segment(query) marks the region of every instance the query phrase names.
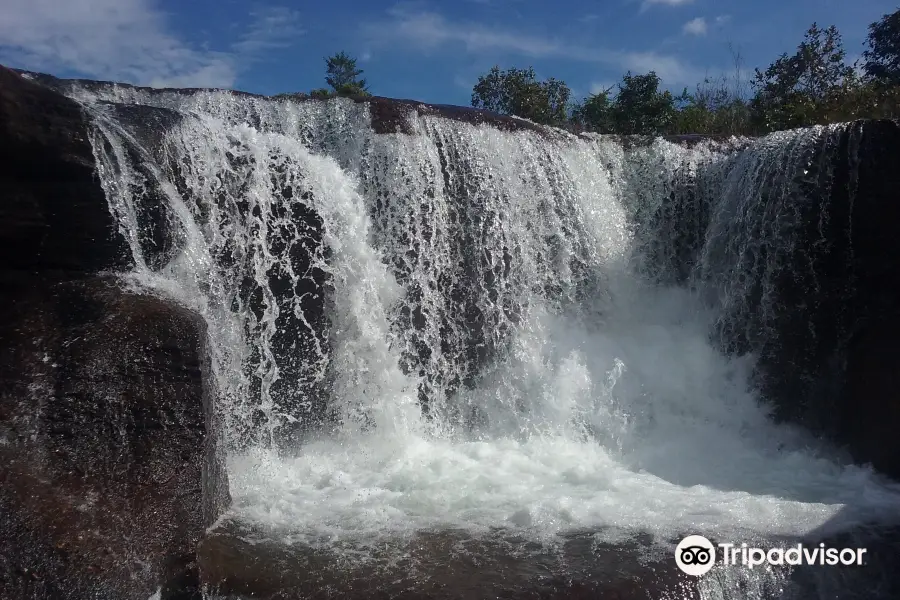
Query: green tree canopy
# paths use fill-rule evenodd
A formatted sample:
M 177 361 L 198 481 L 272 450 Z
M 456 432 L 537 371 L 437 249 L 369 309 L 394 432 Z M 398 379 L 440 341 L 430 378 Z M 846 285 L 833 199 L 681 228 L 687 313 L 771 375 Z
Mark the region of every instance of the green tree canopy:
M 862 54 L 865 60 L 864 69 L 867 77 L 874 81 L 889 85 L 900 85 L 900 8 L 893 13 L 884 15 L 882 19 L 870 25 L 866 43 L 869 48 Z
M 612 87 L 595 94 L 592 94 L 581 103 L 576 105 L 573 109 L 571 118 L 573 122 L 585 129 L 600 133 L 610 133 L 614 131 L 614 124 L 612 120 L 612 110 L 613 102 L 610 97 Z
M 618 93 L 612 97 L 612 87 L 590 96 L 573 108 L 571 119 L 578 126 L 599 133 L 635 134 L 646 135 L 667 133 L 673 126 L 677 115 L 676 100 L 669 91 L 659 89 L 660 79 L 654 71 L 644 75 L 634 75 L 629 71 L 617 85 Z
M 474 87 L 471 102 L 473 107 L 509 115 L 513 115 L 544 124 L 563 123 L 566 119 L 571 91 L 563 81 L 552 78 L 538 82 L 533 68 L 523 69 L 512 68 L 502 72 L 498 66 L 494 66 L 487 74 L 481 76 Z
M 357 60 L 343 51 L 326 59 L 326 82 L 336 94 L 359 95 L 369 95 L 366 80 L 359 78 L 364 70 L 357 68 Z
M 745 78 L 741 54 L 731 49 L 735 69 L 733 74 L 707 78 L 689 92 L 687 87 L 678 97 L 662 88 L 660 78 L 653 72 L 642 75 L 627 73 L 618 85 L 591 95 L 572 106 L 567 106 L 571 93 L 565 83 L 557 79 L 538 80 L 533 68 L 501 70 L 497 65 L 479 79 L 473 89 L 472 103 L 474 107 L 527 118 L 540 123 L 573 127 L 604 133 L 650 135 L 691 133 L 721 135 L 758 135 L 778 130 L 859 119 L 900 118 L 900 13 L 899 9 L 869 26 L 866 51 L 863 55 L 865 75 L 857 74 L 856 67 L 847 63 L 840 33 L 834 26 L 823 28 L 813 22 L 794 53 L 784 53 L 764 70 L 755 69 L 752 79 Z
M 834 26 L 822 30 L 813 22 L 794 55 L 783 54 L 763 72 L 757 69 L 753 83 L 756 93 L 751 103 L 755 119 L 763 130 L 785 129 L 817 123 L 824 119 L 828 104 L 834 97 L 841 94 L 846 86 L 856 84 L 854 69 L 845 63 L 845 55 L 840 34 Z
M 660 78 L 652 71 L 644 75 L 633 75 L 629 71 L 618 86 L 619 90 L 611 109 L 611 120 L 616 133 L 649 135 L 664 133 L 674 121 L 676 114 L 675 99 L 670 91 L 659 91 Z

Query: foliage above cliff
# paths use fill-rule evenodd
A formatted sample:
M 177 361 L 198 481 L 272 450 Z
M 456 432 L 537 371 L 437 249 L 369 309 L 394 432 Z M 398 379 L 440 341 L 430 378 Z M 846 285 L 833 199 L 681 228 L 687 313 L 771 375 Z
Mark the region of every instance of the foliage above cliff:
M 326 74 L 325 81 L 329 87 L 315 89 L 310 92 L 309 97 L 324 99 L 334 96 L 370 96 L 366 79 L 362 79 L 363 70 L 357 67 L 357 60 L 342 51 L 335 55 L 325 58 L 326 68 Z
M 502 69 L 496 65 L 477 79 L 470 101 L 473 107 L 572 130 L 604 133 L 653 135 L 662 134 L 755 135 L 777 130 L 865 118 L 900 118 L 900 9 L 870 25 L 861 61 L 849 65 L 840 32 L 833 25 L 825 28 L 813 23 L 793 53 L 786 52 L 764 69 L 756 68 L 748 79 L 740 54 L 732 49 L 734 73 L 716 78 L 707 76 L 692 92 L 685 88 L 679 96 L 662 88 L 660 77 L 653 71 L 643 74 L 626 73 L 620 82 L 574 103 L 571 90 L 564 81 L 551 77 L 540 79 L 533 67 Z M 312 98 L 371 95 L 355 58 L 341 52 L 325 59 L 327 87 L 311 91 Z
M 504 114 L 514 115 L 541 123 L 548 124 L 566 120 L 569 100 L 572 92 L 564 82 L 551 78 L 544 81 L 538 81 L 533 68 L 523 69 L 510 69 L 501 72 L 498 66 L 494 66 L 487 74 L 480 77 L 473 89 L 472 106 Z
M 814 22 L 794 55 L 783 54 L 764 71 L 756 70 L 753 83 L 756 93 L 750 103 L 752 115 L 759 129 L 764 130 L 786 129 L 823 121 L 829 102 L 843 91 L 858 85 L 853 67 L 847 64 L 840 34 L 834 26 L 823 30 Z
M 866 74 L 870 79 L 889 85 L 900 85 L 900 9 L 892 14 L 886 15 L 879 21 L 870 25 L 867 41 L 868 49 L 862 54 L 865 60 L 864 67 Z
M 695 133 L 723 135 L 752 135 L 782 129 L 863 118 L 894 118 L 900 116 L 900 14 L 899 10 L 870 25 L 862 64 L 848 65 L 840 32 L 833 26 L 823 28 L 814 22 L 793 54 L 785 53 L 765 69 L 756 69 L 751 80 L 744 78 L 741 56 L 733 51 L 735 70 L 734 75 L 705 79 L 692 93 L 685 89 L 678 97 L 660 88 L 660 80 L 656 73 L 638 74 L 627 73 L 618 84 L 564 108 L 571 92 L 565 83 L 553 78 L 539 82 L 532 68 L 501 71 L 497 65 L 479 79 L 473 90 L 472 105 L 505 114 L 523 117 L 540 123 L 604 133 L 631 134 L 672 134 Z

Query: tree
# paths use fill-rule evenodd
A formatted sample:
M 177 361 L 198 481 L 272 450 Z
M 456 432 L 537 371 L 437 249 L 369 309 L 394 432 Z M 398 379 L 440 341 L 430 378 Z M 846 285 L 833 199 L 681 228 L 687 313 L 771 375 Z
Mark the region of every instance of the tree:
M 681 134 L 746 135 L 755 133 L 750 118 L 750 112 L 747 99 L 747 81 L 744 74 L 744 61 L 740 51 L 729 44 L 734 69 L 731 74 L 723 74 L 717 77 L 706 76 L 702 83 L 698 84 L 694 92 L 689 94 L 686 88 L 676 100 L 678 111 L 671 133 Z
M 366 80 L 358 78 L 364 71 L 357 68 L 356 59 L 351 57 L 343 51 L 326 59 L 326 83 L 331 87 L 335 94 L 346 95 L 369 95 Z
M 612 87 L 591 95 L 573 108 L 571 119 L 573 123 L 587 130 L 602 133 L 609 133 L 613 132 L 614 125 L 612 121 L 612 102 L 610 95 L 613 88 Z
M 751 103 L 754 118 L 762 130 L 785 129 L 822 123 L 825 118 L 828 104 L 837 96 L 858 83 L 853 68 L 845 63 L 845 55 L 840 34 L 834 26 L 824 29 L 813 23 L 793 56 L 783 54 L 763 72 L 757 69 L 753 83 L 756 93 Z
M 674 121 L 676 114 L 675 99 L 669 91 L 659 91 L 660 78 L 652 71 L 645 75 L 633 75 L 629 71 L 623 78 L 622 82 L 618 85 L 619 91 L 612 106 L 610 116 L 615 132 L 621 134 L 635 134 L 648 135 L 664 133 Z
M 887 85 L 900 85 L 900 9 L 891 14 L 886 14 L 878 21 L 869 25 L 869 32 L 866 42 L 868 49 L 863 53 L 865 74 L 870 80 Z
M 749 121 L 749 109 L 746 101 L 740 94 L 740 89 L 724 77 L 716 79 L 706 77 L 702 83 L 697 85 L 695 92 L 691 94 L 685 89 L 680 96 L 675 99 L 678 109 L 671 133 L 680 134 L 720 134 L 743 135 L 752 133 Z
M 529 119 L 538 123 L 547 124 L 561 123 L 565 121 L 571 92 L 565 82 L 552 78 L 539 82 L 532 67 L 525 69 L 512 68 L 501 72 L 498 66 L 494 66 L 487 74 L 480 76 L 473 90 L 471 102 L 473 107 Z

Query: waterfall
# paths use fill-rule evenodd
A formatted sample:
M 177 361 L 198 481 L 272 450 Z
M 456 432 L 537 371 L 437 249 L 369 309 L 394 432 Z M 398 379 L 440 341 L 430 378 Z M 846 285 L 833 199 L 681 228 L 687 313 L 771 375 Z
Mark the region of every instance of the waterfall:
M 338 98 L 327 102 L 259 98 L 217 91 L 149 91 L 125 86 L 72 84 L 65 90 L 90 112 L 100 179 L 136 261 L 131 284 L 190 306 L 206 319 L 234 504 L 229 519 L 261 526 L 275 539 L 359 553 L 423 529 L 493 536 L 499 529 L 546 545 L 571 532 L 588 531 L 596 543 L 617 544 L 644 534 L 666 549 L 688 532 L 741 541 L 785 540 L 881 514 L 896 502 L 896 492 L 869 469 L 848 464 L 842 455 L 798 428 L 773 423 L 772 408 L 753 383 L 754 366 L 775 334 L 768 293 L 792 249 L 792 187 L 828 137 L 823 128 L 689 148 L 662 140 L 629 149 L 613 138 L 528 129 L 511 133 L 433 116 L 411 115 L 408 133 L 375 134 L 366 104 Z M 759 598 L 781 584 L 783 573 L 755 579 Z M 706 597 L 726 597 L 710 579 Z

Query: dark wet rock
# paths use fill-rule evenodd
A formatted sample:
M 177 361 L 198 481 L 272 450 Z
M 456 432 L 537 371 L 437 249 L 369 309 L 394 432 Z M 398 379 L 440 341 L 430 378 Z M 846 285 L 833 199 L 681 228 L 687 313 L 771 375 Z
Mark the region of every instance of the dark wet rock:
M 721 157 L 736 157 L 753 142 L 748 138 L 730 138 L 723 136 L 682 135 L 664 137 L 667 142 L 690 148 L 703 144 L 710 157 L 715 156 L 717 160 L 698 160 L 698 154 L 685 154 L 683 161 L 675 166 L 660 153 L 645 153 L 645 149 L 660 139 L 640 136 L 613 136 L 626 150 L 626 155 L 639 153 L 642 170 L 627 171 L 625 176 L 626 196 L 634 198 L 645 198 L 642 203 L 648 206 L 658 203 L 651 213 L 636 219 L 636 242 L 640 246 L 646 274 L 654 280 L 665 285 L 687 285 L 705 242 L 711 215 L 711 207 L 719 202 L 723 183 L 735 168 L 736 162 Z M 657 180 L 657 189 L 647 189 L 648 178 L 645 173 L 655 171 L 665 174 Z
M 700 188 L 700 174 L 686 164 L 674 169 L 669 176 L 662 181 L 662 189 L 657 192 L 664 200 L 645 221 L 638 224 L 636 237 L 646 274 L 658 283 L 682 285 L 688 281 L 709 227 L 709 202 Z M 635 198 L 647 192 L 639 189 L 645 183 L 639 176 L 636 181 L 625 181 Z M 660 164 L 659 169 L 665 171 L 666 167 Z
M 120 236 L 94 172 L 94 160 L 85 117 L 76 102 L 28 80 L 0 65 L 0 206 L 0 268 L 28 272 L 58 270 L 73 274 L 128 267 L 131 256 L 124 239 Z
M 156 164 L 173 172 L 182 165 L 168 164 L 168 149 L 164 141 L 166 134 L 181 123 L 183 116 L 178 112 L 158 107 L 121 104 L 110 104 L 106 107 L 128 134 L 128 141 L 121 150 L 127 161 L 127 165 L 118 164 L 113 168 L 132 171 L 128 190 L 137 222 L 137 235 L 144 259 L 150 269 L 159 270 L 169 263 L 185 244 L 186 238 L 182 225 L 172 208 L 171 199 L 150 166 L 148 159 L 152 159 Z M 191 198 L 187 190 L 179 189 L 185 199 Z M 109 145 L 109 140 L 103 139 L 104 144 Z M 110 157 L 116 153 L 106 152 Z
M 788 579 L 789 593 L 784 595 L 792 600 L 819 600 L 823 598 L 839 598 L 843 600 L 893 600 L 900 597 L 900 578 L 896 577 L 900 566 L 900 527 L 897 523 L 897 515 L 891 515 L 888 522 L 861 524 L 848 530 L 842 527 L 834 528 L 831 522 L 805 536 L 801 543 L 812 551 L 822 543 L 828 548 L 840 549 L 865 550 L 861 555 L 862 563 L 827 565 L 815 564 L 811 565 L 803 564 L 792 568 Z M 787 547 L 795 546 L 796 542 L 783 544 Z
M 869 121 L 823 131 L 792 148 L 781 160 L 754 147 L 735 146 L 729 159 L 701 168 L 696 173 L 675 172 L 666 191 L 669 196 L 651 220 L 647 238 L 652 274 L 667 284 L 691 282 L 704 244 L 709 244 L 710 212 L 725 201 L 723 194 L 753 194 L 750 204 L 730 203 L 731 209 L 744 211 L 717 234 L 721 236 L 750 236 L 740 269 L 745 282 L 745 297 L 731 299 L 738 309 L 720 322 L 721 343 L 727 351 L 739 354 L 753 352 L 758 358 L 755 383 L 775 408 L 775 418 L 799 423 L 847 448 L 857 462 L 871 464 L 891 476 L 900 477 L 900 438 L 894 434 L 900 427 L 900 402 L 895 401 L 899 368 L 895 342 L 900 325 L 900 252 L 894 231 L 900 212 L 896 197 L 900 184 L 900 125 L 891 121 Z M 721 187 L 738 163 L 746 159 L 757 189 L 748 190 L 744 185 Z
M 402 100 L 378 97 L 356 98 L 358 102 L 368 102 L 371 110 L 373 130 L 377 133 L 411 133 L 408 124 L 408 114 L 415 112 L 422 116 L 435 116 L 476 125 L 487 125 L 504 131 L 528 130 L 545 134 L 547 129 L 532 122 L 479 109 L 449 105 L 431 104 L 408 100 Z
M 126 141 L 119 150 L 123 156 L 125 164 L 114 164 L 111 168 L 130 174 L 122 179 L 127 182 L 127 188 L 118 192 L 129 194 L 137 225 L 137 237 L 146 265 L 155 271 L 164 268 L 184 245 L 186 237 L 181 223 L 171 206 L 171 199 L 151 166 L 151 161 L 174 172 L 181 165 L 167 164 L 168 152 L 164 141 L 166 133 L 181 122 L 182 116 L 177 112 L 156 107 L 116 104 L 110 104 L 108 109 L 127 133 Z M 104 137 L 101 142 L 106 146 L 106 156 L 118 156 L 111 148 L 109 140 Z M 186 190 L 180 190 L 185 198 L 190 198 Z
M 705 284 L 695 268 L 709 238 L 711 213 L 727 200 L 724 194 L 754 194 L 751 200 L 718 235 L 751 237 L 740 268 L 747 294 L 731 302 L 740 309 L 719 322 L 722 347 L 735 354 L 753 352 L 758 358 L 755 382 L 764 397 L 774 405 L 777 419 L 799 423 L 848 449 L 856 461 L 869 464 L 894 477 L 900 477 L 900 402 L 895 400 L 900 367 L 895 341 L 900 330 L 900 252 L 894 231 L 900 212 L 896 198 L 900 183 L 900 126 L 894 121 L 868 121 L 820 132 L 779 158 L 745 140 L 713 141 L 711 148 L 730 156 L 697 169 L 677 169 L 661 190 L 666 198 L 637 238 L 645 247 L 649 273 L 665 284 Z M 753 174 L 740 185 L 723 186 L 737 167 Z M 751 182 L 759 188 L 746 189 Z
M 272 532 L 246 531 L 232 523 L 205 538 L 198 553 L 203 586 L 217 597 L 232 600 L 251 598 L 274 600 L 347 598 L 378 599 L 455 600 L 493 598 L 532 600 L 607 598 L 621 600 L 671 598 L 691 599 L 696 597 L 696 580 L 681 573 L 670 556 L 650 556 L 640 542 L 598 546 L 590 534 L 573 535 L 558 549 L 550 549 L 516 538 L 484 540 L 456 531 L 420 533 L 408 539 L 382 540 L 377 550 L 339 552 L 312 549 L 302 545 L 288 545 L 269 538 Z
M 0 597 L 7 599 L 145 599 L 162 587 L 162 598 L 200 597 L 194 549 L 202 533 L 228 503 L 227 483 L 216 443 L 218 432 L 212 402 L 215 391 L 206 387 L 205 327 L 198 315 L 164 300 L 123 290 L 115 278 L 97 273 L 131 268 L 130 248 L 118 231 L 96 173 L 87 120 L 76 103 L 5 68 L 0 68 L 0 308 L 0 541 Z
M 896 308 L 890 311 L 879 311 L 869 315 L 852 336 L 847 349 L 846 385 L 840 398 L 841 439 L 847 443 L 858 460 L 870 462 L 876 467 L 896 478 L 900 478 L 900 442 L 897 435 L 897 429 L 900 425 L 900 402 L 897 397 L 900 383 L 900 316 Z
M 276 441 L 281 448 L 292 452 L 299 447 L 301 439 L 315 429 L 334 427 L 337 418 L 336 409 L 326 405 L 328 381 L 321 376 L 327 369 L 331 339 L 327 300 L 331 295 L 331 276 L 322 266 L 328 259 L 328 250 L 322 242 L 324 224 L 321 218 L 313 209 L 312 193 L 300 182 L 295 181 L 296 191 L 279 179 L 283 174 L 276 172 L 271 175 L 282 190 L 283 202 L 276 203 L 270 208 L 280 224 L 272 230 L 273 253 L 284 257 L 284 262 L 269 270 L 265 279 L 268 288 L 265 292 L 258 280 L 248 274 L 244 277 L 241 295 L 243 300 L 256 317 L 256 327 L 264 327 L 265 299 L 278 309 L 268 346 L 278 365 L 279 377 L 267 390 L 279 414 L 290 415 L 294 421 L 283 423 L 276 432 Z M 268 416 L 261 412 L 256 415 L 260 420 L 255 432 L 248 432 L 242 441 L 249 445 L 258 441 L 253 436 L 267 430 L 261 425 Z M 266 359 L 255 350 L 249 361 L 255 366 Z M 302 202 L 288 202 L 295 194 Z M 252 385 L 262 385 L 257 378 Z M 254 388 L 254 393 L 260 393 L 259 388 Z
M 270 238 L 275 253 L 283 252 L 289 260 L 268 272 L 268 282 L 279 311 L 270 345 L 279 364 L 279 378 L 268 391 L 280 414 L 289 415 L 295 420 L 278 430 L 279 442 L 291 446 L 309 427 L 321 425 L 330 419 L 324 406 L 321 375 L 328 334 L 325 307 L 327 275 L 318 265 L 326 258 L 321 243 L 323 223 L 311 207 L 312 199 L 306 186 L 286 183 L 283 170 L 275 168 L 271 174 L 273 185 L 282 190 L 283 200 L 272 207 L 274 217 L 284 220 Z M 186 238 L 181 222 L 174 212 L 169 194 L 176 192 L 188 207 L 197 212 L 199 221 L 209 217 L 206 199 L 200 200 L 186 182 L 197 165 L 183 164 L 172 157 L 178 155 L 166 147 L 166 134 L 182 122 L 183 115 L 168 109 L 142 105 L 106 103 L 104 107 L 127 134 L 121 148 L 114 152 L 108 146 L 106 156 L 121 155 L 123 163 L 111 167 L 128 172 L 126 193 L 130 196 L 137 225 L 137 239 L 147 266 L 154 271 L 163 268 L 182 247 Z M 254 228 L 245 194 L 250 182 L 239 180 L 246 156 L 237 151 L 228 158 L 234 162 L 235 173 L 222 173 L 223 186 L 233 186 L 230 194 L 222 193 L 216 200 L 222 210 L 219 219 L 246 218 L 241 227 Z M 82 80 L 65 80 L 38 73 L 25 74 L 47 88 L 63 93 L 69 91 L 74 81 L 88 89 L 126 91 L 135 87 L 130 85 Z M 236 273 L 236 279 L 242 281 L 240 298 L 254 313 L 261 328 L 266 294 L 250 273 Z M 245 248 L 231 248 L 214 257 L 225 268 L 236 267 Z M 172 93 L 189 95 L 199 90 L 139 88 L 149 94 Z M 263 428 L 250 425 L 243 441 L 250 445 L 256 442 L 254 435 L 263 433 Z M 249 358 L 250 368 L 268 359 L 254 354 Z M 255 416 L 259 422 L 269 417 L 261 412 Z M 240 92 L 228 92 L 240 96 L 251 96 Z M 237 198 L 236 205 L 227 204 Z
M 850 281 L 852 288 L 852 302 L 847 308 L 852 317 L 846 330 L 845 381 L 837 402 L 837 431 L 840 440 L 847 443 L 857 460 L 871 462 L 877 468 L 900 479 L 900 397 L 898 393 L 900 378 L 900 257 L 896 228 L 900 220 L 900 204 L 897 200 L 900 187 L 900 126 L 896 121 L 879 121 L 865 124 L 858 139 L 851 131 L 843 135 L 840 151 L 847 153 L 838 159 L 845 167 L 846 173 L 838 182 L 841 186 L 834 200 L 848 204 L 849 218 L 844 228 L 849 231 L 847 257 L 850 261 Z
M 896 335 L 900 328 L 900 253 L 895 228 L 900 219 L 900 203 L 896 202 L 900 181 L 900 126 L 893 121 L 858 123 L 830 134 L 821 151 L 801 173 L 795 184 L 796 203 L 801 225 L 797 232 L 798 240 L 773 288 L 777 310 L 773 323 L 777 335 L 760 348 L 760 383 L 767 396 L 775 402 L 780 416 L 800 422 L 848 447 L 856 461 L 867 463 L 892 476 L 900 478 L 900 403 L 896 394 L 899 369 Z
M 369 104 L 371 112 L 373 130 L 377 133 L 411 133 L 407 117 L 413 113 L 436 116 L 476 125 L 485 124 L 504 131 L 527 130 L 547 134 L 550 130 L 537 124 L 518 118 L 469 107 L 426 103 L 413 100 L 388 98 L 376 96 L 348 96 L 355 102 L 363 102 Z M 148 94 L 171 93 L 189 95 L 203 90 L 191 88 L 149 88 L 120 83 L 85 80 L 70 80 L 60 79 L 46 74 L 21 71 L 43 85 L 65 92 L 74 82 L 90 90 L 101 90 L 113 87 L 124 89 L 139 89 Z M 302 93 L 278 94 L 271 98 L 294 102 L 320 102 L 329 100 L 313 97 Z M 258 95 L 232 90 L 221 90 L 234 95 L 245 97 L 264 97 Z
M 204 530 L 228 502 L 227 487 L 213 437 L 205 434 L 212 427 L 211 390 L 203 388 L 205 326 L 196 314 L 160 299 L 123 291 L 113 279 L 96 279 L 38 284 L 34 280 L 5 287 L 1 297 L 5 310 L 0 333 L 0 534 L 0 595 L 4 598 L 146 598 L 171 581 L 182 591 L 197 577 L 193 552 Z

